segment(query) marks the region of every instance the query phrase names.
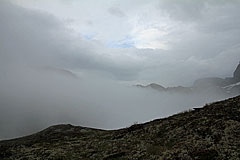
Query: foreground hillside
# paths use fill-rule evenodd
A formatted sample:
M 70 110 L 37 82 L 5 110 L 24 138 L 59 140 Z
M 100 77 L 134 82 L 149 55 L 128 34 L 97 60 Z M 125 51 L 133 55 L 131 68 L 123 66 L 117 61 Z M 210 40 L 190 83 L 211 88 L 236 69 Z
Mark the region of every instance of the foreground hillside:
M 108 131 L 68 125 L 59 125 L 50 127 L 38 133 L 22 138 L 0 142 L 0 159 L 6 160 L 11 159 L 22 159 L 20 160 L 35 159 L 43 160 L 48 159 L 58 160 L 79 159 L 184 159 L 188 160 L 195 159 L 199 160 L 230 159 L 235 160 L 240 158 L 240 96 L 223 101 L 214 103 L 201 108 L 197 108 L 192 111 L 181 113 L 168 118 L 155 120 L 144 124 L 136 124 L 128 128 Z

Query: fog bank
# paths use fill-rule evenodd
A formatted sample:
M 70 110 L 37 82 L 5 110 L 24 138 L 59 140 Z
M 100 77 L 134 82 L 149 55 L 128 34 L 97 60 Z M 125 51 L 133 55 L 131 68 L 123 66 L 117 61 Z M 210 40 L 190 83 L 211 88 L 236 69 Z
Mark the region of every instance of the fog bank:
M 26 135 L 40 130 L 53 124 L 66 123 L 70 123 L 76 125 L 107 129 L 114 129 L 129 126 L 136 122 L 141 123 L 157 118 L 165 117 L 210 102 L 224 98 L 223 96 L 213 92 L 194 94 L 165 93 L 152 90 L 142 89 L 117 83 L 117 82 L 93 76 L 84 78 L 74 77 L 65 73 L 60 70 L 56 73 L 56 69 L 34 68 L 23 67 L 17 66 L 16 70 L 11 70 L 1 78 L 0 85 L 0 111 L 0 131 L 0 138 L 3 139 L 16 137 Z

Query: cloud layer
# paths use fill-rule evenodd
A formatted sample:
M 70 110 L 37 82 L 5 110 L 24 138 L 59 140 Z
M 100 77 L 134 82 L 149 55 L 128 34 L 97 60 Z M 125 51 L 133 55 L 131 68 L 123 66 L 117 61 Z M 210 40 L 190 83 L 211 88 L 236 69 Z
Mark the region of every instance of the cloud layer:
M 240 4 L 240 0 L 232 0 L 228 1 L 222 0 L 192 1 L 188 0 L 153 0 L 150 2 L 135 0 L 131 1 L 106 1 L 99 3 L 95 1 L 76 1 L 72 0 L 67 3 L 59 0 L 49 1 L 36 1 L 30 0 L 26 1 L 16 0 L 14 2 L 31 9 L 36 9 L 53 15 L 63 23 L 57 27 L 65 26 L 69 31 L 67 37 L 71 39 L 71 44 L 76 56 L 81 56 L 85 53 L 85 58 L 89 60 L 84 66 L 88 68 L 93 68 L 99 71 L 107 71 L 113 78 L 125 80 L 148 82 L 154 81 L 167 85 L 174 85 L 178 84 L 187 85 L 191 85 L 192 81 L 200 77 L 213 76 L 230 76 L 235 66 L 237 65 L 240 58 L 239 49 L 240 22 L 238 17 Z M 178 72 L 183 72 L 180 76 Z M 68 44 L 64 44 L 69 46 L 69 39 Z
M 240 3 L 238 0 L 232 1 L 187 1 L 167 0 L 158 1 L 154 0 L 150 3 L 142 0 L 124 1 L 107 1 L 101 2 L 91 1 L 67 1 L 56 0 L 50 1 L 14 0 L 10 1 L 2 0 L 0 4 L 0 111 L 0 138 L 7 138 L 27 134 L 52 124 L 64 122 L 102 128 L 113 128 L 123 127 L 131 124 L 135 121 L 143 122 L 158 117 L 162 117 L 214 100 L 224 98 L 219 95 L 190 95 L 176 95 L 160 94 L 150 91 L 143 91 L 129 87 L 129 84 L 157 82 L 166 86 L 191 85 L 195 79 L 210 76 L 218 76 L 222 77 L 231 76 L 240 58 L 240 23 L 238 19 Z

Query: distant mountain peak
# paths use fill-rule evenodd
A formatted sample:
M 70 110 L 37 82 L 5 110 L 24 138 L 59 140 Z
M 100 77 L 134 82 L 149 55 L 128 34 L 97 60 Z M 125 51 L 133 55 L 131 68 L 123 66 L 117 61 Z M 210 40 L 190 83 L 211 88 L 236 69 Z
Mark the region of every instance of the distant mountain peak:
M 166 89 L 166 88 L 156 83 L 153 83 L 149 84 L 145 86 L 140 84 L 136 85 L 136 87 L 144 88 L 148 88 L 153 89 L 160 91 L 165 91 Z
M 240 61 L 235 71 L 234 72 L 233 76 L 235 80 L 240 81 Z
M 176 93 L 188 93 L 186 94 L 198 93 L 203 92 L 201 91 L 208 92 L 213 91 L 213 93 L 218 93 L 223 95 L 227 97 L 230 96 L 235 96 L 240 94 L 240 62 L 234 72 L 233 77 L 228 77 L 224 79 L 223 78 L 215 77 L 209 77 L 198 79 L 193 83 L 193 86 L 189 87 L 177 86 L 179 87 L 164 87 L 156 83 L 153 83 L 146 85 L 145 86 L 140 84 L 136 85 L 136 87 L 149 89 L 153 89 L 161 92 Z

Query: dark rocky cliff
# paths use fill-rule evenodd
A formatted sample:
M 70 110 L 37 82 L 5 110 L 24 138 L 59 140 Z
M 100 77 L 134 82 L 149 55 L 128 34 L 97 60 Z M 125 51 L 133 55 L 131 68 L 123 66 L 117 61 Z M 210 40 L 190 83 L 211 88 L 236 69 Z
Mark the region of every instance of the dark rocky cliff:
M 234 72 L 234 73 L 233 76 L 234 74 L 234 78 L 236 81 L 240 81 L 240 62 L 239 64 Z

